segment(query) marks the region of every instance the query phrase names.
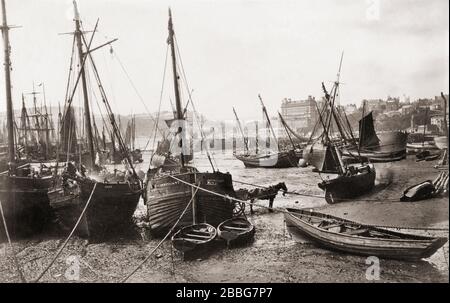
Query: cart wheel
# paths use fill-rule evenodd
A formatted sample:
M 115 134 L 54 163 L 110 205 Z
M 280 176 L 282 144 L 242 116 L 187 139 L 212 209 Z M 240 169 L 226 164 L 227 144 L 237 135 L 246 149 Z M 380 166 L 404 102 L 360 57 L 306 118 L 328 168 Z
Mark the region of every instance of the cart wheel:
M 236 217 L 244 214 L 245 208 L 245 203 L 238 202 L 234 204 L 236 205 L 235 206 L 233 210 L 233 216 Z
M 330 192 L 326 191 L 325 194 L 325 199 L 328 204 L 333 204 L 337 202 L 333 197 L 333 196 Z

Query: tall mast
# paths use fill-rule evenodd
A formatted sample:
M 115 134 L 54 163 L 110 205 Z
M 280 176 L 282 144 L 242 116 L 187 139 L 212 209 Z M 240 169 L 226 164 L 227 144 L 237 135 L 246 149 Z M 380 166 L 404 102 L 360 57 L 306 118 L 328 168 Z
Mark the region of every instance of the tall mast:
M 258 95 L 258 97 L 261 103 L 264 114 L 267 120 L 268 125 L 275 141 L 277 145 L 277 147 L 279 147 L 278 142 L 278 140 L 271 123 L 270 120 L 269 116 L 267 112 L 266 108 L 260 95 Z
M 4 46 L 4 66 L 5 76 L 6 94 L 7 116 L 8 142 L 9 163 L 15 163 L 15 147 L 14 142 L 13 107 L 12 103 L 11 82 L 11 77 L 10 73 L 11 69 L 10 53 L 9 34 L 9 30 L 10 28 L 7 23 L 5 0 L 1 0 L 2 8 L 2 16 L 3 22 L 1 28 L 3 36 Z
M 245 135 L 240 121 L 234 107 L 233 108 L 233 112 L 235 116 L 238 126 L 238 127 L 243 138 L 246 151 L 247 152 L 249 152 L 248 138 Z
M 83 63 L 83 59 L 85 55 L 83 51 L 82 34 L 81 27 L 81 23 L 76 1 L 73 1 L 74 9 L 75 33 L 78 51 L 79 59 L 81 67 L 81 77 L 83 93 L 84 103 L 84 114 L 85 130 L 87 137 L 89 153 L 90 153 L 90 163 L 87 163 L 88 167 L 93 167 L 95 163 L 95 157 L 93 141 L 93 136 L 91 122 L 91 118 L 87 88 L 85 70 Z
M 173 27 L 172 16 L 170 8 L 169 9 L 169 19 L 168 26 L 169 34 L 168 43 L 170 44 L 172 61 L 173 77 L 174 83 L 174 87 L 176 103 L 176 117 L 179 123 L 184 119 L 183 110 L 181 104 L 177 70 L 176 57 L 174 41 L 174 31 Z M 180 126 L 177 132 L 181 134 L 180 148 L 181 146 L 181 164 L 184 168 L 184 142 L 183 138 L 184 130 Z

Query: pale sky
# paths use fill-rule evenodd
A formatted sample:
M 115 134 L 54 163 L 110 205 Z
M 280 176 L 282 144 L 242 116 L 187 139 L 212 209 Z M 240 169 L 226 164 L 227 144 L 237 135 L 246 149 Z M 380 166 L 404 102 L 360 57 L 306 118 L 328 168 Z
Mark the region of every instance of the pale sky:
M 163 75 L 167 35 L 168 5 L 172 8 L 175 30 L 189 83 L 197 109 L 212 119 L 231 119 L 234 105 L 243 119 L 257 118 L 261 116 L 257 94 L 261 93 L 271 114 L 275 114 L 284 98 L 305 99 L 309 94 L 321 98 L 321 81 L 328 84 L 335 79 L 341 51 L 345 52 L 342 73 L 341 103 L 359 103 L 364 98 L 384 98 L 391 96 L 431 97 L 448 91 L 449 73 L 449 1 L 445 0 L 275 0 L 88 0 L 77 0 L 85 29 L 92 29 L 97 18 L 100 18 L 99 29 L 93 44 L 98 45 L 112 38 L 120 39 L 113 44 L 115 52 L 124 65 L 147 106 L 152 112 L 157 111 Z M 70 56 L 72 36 L 57 34 L 72 31 L 74 27 L 72 0 L 6 0 L 9 24 L 23 27 L 11 30 L 13 96 L 15 109 L 19 109 L 21 92 L 31 92 L 33 83 L 45 83 L 47 101 L 53 105 L 63 101 Z M 110 56 L 109 48 L 96 51 L 95 57 L 114 111 L 123 114 L 146 112 L 144 107 L 129 83 L 117 60 Z M 171 70 L 169 66 L 162 109 L 170 109 L 169 96 L 173 96 Z M 5 111 L 4 74 L 0 74 L 0 111 Z

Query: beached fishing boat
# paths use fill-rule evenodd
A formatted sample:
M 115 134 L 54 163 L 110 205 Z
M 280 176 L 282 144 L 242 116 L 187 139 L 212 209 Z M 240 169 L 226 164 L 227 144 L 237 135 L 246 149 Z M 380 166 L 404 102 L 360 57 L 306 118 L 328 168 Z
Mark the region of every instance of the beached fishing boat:
M 241 217 L 237 217 L 225 221 L 220 224 L 217 229 L 218 232 L 218 236 L 226 241 L 228 247 L 238 245 L 246 244 L 253 240 L 255 232 L 255 226 L 245 218 Z
M 398 131 L 393 132 L 375 133 L 374 121 L 372 112 L 370 112 L 359 121 L 359 137 L 357 146 L 352 145 L 344 147 L 341 150 L 344 159 L 351 158 L 363 158 L 364 161 L 369 161 L 373 163 L 378 162 L 392 162 L 399 161 L 406 158 L 407 145 L 407 133 Z
M 243 162 L 245 167 L 252 168 L 282 168 L 297 167 L 300 157 L 294 150 L 284 152 L 278 152 L 262 154 L 245 154 L 235 155 L 235 158 Z
M 302 238 L 310 239 L 317 244 L 328 249 L 354 254 L 368 256 L 376 256 L 382 258 L 408 260 L 417 260 L 430 257 L 447 242 L 447 238 L 441 237 L 429 237 L 395 232 L 375 227 L 367 226 L 337 217 L 310 210 L 290 209 L 286 209 L 285 216 L 286 225 L 289 231 L 294 237 L 298 236 Z
M 226 198 L 226 196 L 235 197 L 231 174 L 220 172 L 215 168 L 211 159 L 211 154 L 206 150 L 213 172 L 200 172 L 194 167 L 186 165 L 184 156 L 188 154 L 185 137 L 186 133 L 186 122 L 183 107 L 181 101 L 178 66 L 174 32 L 171 12 L 169 9 L 169 37 L 167 41 L 169 43 L 171 55 L 176 106 L 176 116 L 178 127 L 172 127 L 177 131 L 173 136 L 174 144 L 168 144 L 179 148 L 162 154 L 154 153 L 151 159 L 151 166 L 146 175 L 144 201 L 146 205 L 149 223 L 152 234 L 157 235 L 162 235 L 166 233 L 173 227 L 191 200 L 195 189 L 191 186 L 196 186 L 217 194 L 212 194 L 203 190 L 199 189 L 195 195 L 195 209 L 190 208 L 180 220 L 177 227 L 192 225 L 192 217 L 195 216 L 197 222 L 210 224 L 215 227 L 225 220 L 232 217 L 235 203 Z
M 11 66 L 10 53 L 11 49 L 9 39 L 9 26 L 7 22 L 7 18 L 5 0 L 1 0 L 3 25 L 2 23 L 1 29 L 3 34 L 4 48 L 4 65 L 6 89 L 6 109 L 8 145 L 8 159 L 7 170 L 0 173 L 0 201 L 2 204 L 3 212 L 9 233 L 13 238 L 29 236 L 41 232 L 47 223 L 51 222 L 51 211 L 47 194 L 48 190 L 53 184 L 54 178 L 51 170 L 43 165 L 33 165 L 29 163 L 22 164 L 17 154 L 14 125 L 11 80 Z M 0 243 L 5 239 L 5 233 L 3 224 L 0 224 Z
M 211 225 L 204 223 L 202 223 L 183 227 L 172 236 L 172 244 L 174 248 L 183 253 L 184 258 L 185 258 L 192 254 L 197 253 L 201 250 L 208 250 L 212 244 L 217 235 L 217 229 Z
M 88 157 L 83 157 L 74 164 L 68 161 L 65 169 L 55 185 L 49 193 L 50 203 L 56 214 L 62 230 L 73 229 L 72 224 L 77 221 L 86 205 L 89 202 L 86 212 L 79 228 L 80 234 L 98 240 L 114 236 L 130 227 L 132 222 L 132 216 L 137 206 L 142 190 L 141 182 L 135 171 L 129 150 L 125 144 L 104 90 L 92 56 L 89 50 L 91 45 L 86 43 L 86 39 L 81 28 L 81 20 L 77 8 L 76 2 L 74 0 L 75 22 L 75 40 L 77 44 L 79 64 L 82 68 L 77 76 L 80 77 L 84 99 L 85 125 L 86 138 L 88 145 Z M 118 172 L 110 173 L 100 167 L 95 157 L 100 151 L 97 144 L 95 144 L 91 124 L 91 117 L 85 71 L 88 67 L 87 60 L 93 72 L 112 128 L 112 135 L 118 141 L 120 153 L 125 160 L 126 172 Z M 69 144 L 76 144 L 76 128 L 73 114 L 71 108 L 71 104 L 77 88 L 75 84 L 67 93 L 68 98 L 65 107 L 63 121 L 70 124 L 63 123 L 61 133 L 67 135 L 67 138 L 62 137 L 61 142 L 68 143 L 66 151 L 77 151 Z M 114 40 L 102 45 L 110 45 Z
M 322 87 L 324 91 L 326 101 L 321 111 L 319 111 L 319 120 L 323 130 L 320 136 L 312 144 L 307 146 L 304 150 L 304 157 L 307 162 L 314 166 L 316 172 L 334 174 L 333 178 L 325 179 L 317 185 L 325 192 L 325 199 L 330 204 L 357 197 L 368 192 L 373 189 L 375 183 L 376 173 L 374 166 L 370 163 L 364 163 L 364 159 L 358 155 L 358 159 L 360 163 L 351 164 L 345 163 L 340 150 L 340 140 L 354 140 L 354 135 L 348 122 L 347 129 L 339 112 L 335 106 L 336 97 L 339 89 L 339 84 L 340 72 L 342 64 L 342 56 L 336 80 L 329 94 L 322 82 Z M 340 138 L 333 138 L 330 130 L 333 122 L 338 127 Z
M 241 154 L 234 154 L 235 158 L 243 162 L 244 166 L 250 168 L 282 168 L 297 167 L 302 154 L 299 150 L 299 147 L 294 144 L 287 129 L 286 130 L 292 145 L 292 149 L 286 150 L 281 150 L 279 142 L 273 128 L 268 114 L 266 108 L 260 95 L 258 95 L 267 124 L 270 129 L 271 134 L 276 143 L 277 151 L 267 151 L 264 153 L 259 153 L 258 150 L 251 154 L 248 143 L 248 139 L 245 135 L 240 121 L 234 108 L 233 110 L 239 129 L 244 140 L 245 152 Z M 256 142 L 258 142 L 258 133 L 256 133 Z

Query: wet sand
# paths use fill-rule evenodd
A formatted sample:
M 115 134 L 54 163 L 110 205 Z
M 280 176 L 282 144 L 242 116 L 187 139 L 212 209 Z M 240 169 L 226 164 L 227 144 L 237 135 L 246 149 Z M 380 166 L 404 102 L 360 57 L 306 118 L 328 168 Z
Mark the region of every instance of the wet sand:
M 255 241 L 248 247 L 228 249 L 220 241 L 210 254 L 191 261 L 183 261 L 180 254 L 171 249 L 170 241 L 166 241 L 139 271 L 130 278 L 128 282 L 373 282 L 366 279 L 367 266 L 365 257 L 348 255 L 318 248 L 312 243 L 295 243 L 285 227 L 282 213 L 270 213 L 264 208 L 255 207 L 256 213 L 248 218 L 256 225 Z M 433 179 L 440 173 L 432 167 L 436 162 L 416 163 L 413 158 L 399 162 L 387 164 L 377 164 L 377 186 L 374 192 L 361 198 L 380 201 L 355 201 L 329 205 L 321 198 L 296 195 L 278 196 L 273 205 L 278 208 L 288 207 L 303 208 L 316 207 L 325 212 L 359 222 L 370 224 L 404 227 L 445 227 L 447 231 L 420 232 L 426 234 L 448 236 L 448 198 L 438 198 L 412 203 L 391 201 L 399 198 L 406 187 L 427 179 Z M 160 239 L 153 239 L 141 229 L 134 239 L 126 238 L 104 243 L 89 243 L 84 239 L 73 238 L 53 266 L 43 278 L 42 282 L 118 282 L 141 262 L 158 243 Z M 311 172 L 311 168 L 295 168 L 279 170 L 247 169 L 230 155 L 217 154 L 216 159 L 222 171 L 230 171 L 235 180 L 264 185 L 286 182 L 289 190 L 309 195 L 324 195 L 317 186 L 321 176 Z M 380 259 L 380 282 L 448 282 L 448 243 L 429 259 L 418 262 L 409 262 Z M 51 260 L 63 240 L 41 236 L 34 239 L 14 242 L 19 262 L 28 281 L 33 280 Z M 0 282 L 12 282 L 19 281 L 8 249 L 0 248 Z M 205 157 L 196 160 L 196 166 L 201 170 L 211 170 Z M 144 206 L 140 204 L 135 216 L 139 218 L 145 211 Z M 77 267 L 75 260 L 79 260 L 79 276 L 75 275 Z M 235 184 L 236 189 L 250 186 Z M 263 205 L 267 206 L 268 201 L 259 201 Z M 419 233 L 418 231 L 402 230 L 402 231 Z

